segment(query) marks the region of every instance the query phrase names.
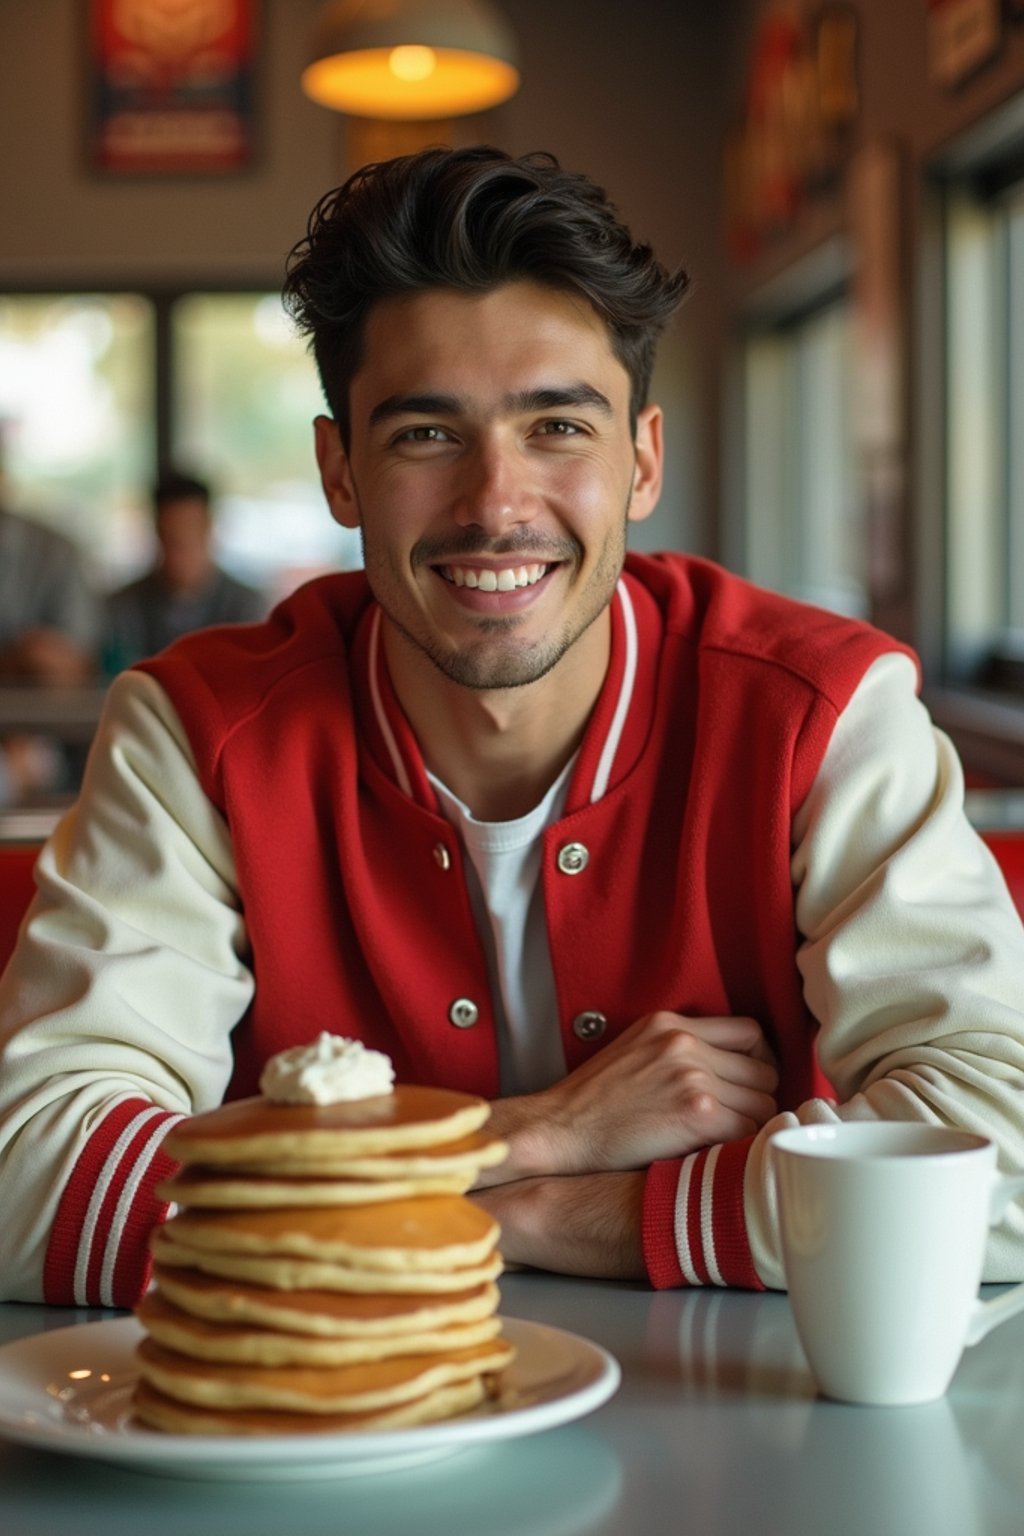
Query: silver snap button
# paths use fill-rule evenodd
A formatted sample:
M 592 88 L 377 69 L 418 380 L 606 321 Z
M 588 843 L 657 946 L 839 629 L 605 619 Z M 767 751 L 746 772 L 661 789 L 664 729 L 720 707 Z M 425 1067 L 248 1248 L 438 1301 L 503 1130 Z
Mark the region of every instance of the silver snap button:
M 479 1020 L 479 1007 L 469 998 L 458 998 L 451 1005 L 448 1016 L 450 1021 L 456 1028 L 463 1029 L 472 1028 Z
M 588 1041 L 599 1039 L 604 1033 L 607 1027 L 607 1017 L 600 1012 L 595 1010 L 588 1010 L 579 1014 L 573 1021 L 572 1028 L 574 1034 L 579 1040 Z
M 574 842 L 564 845 L 557 853 L 557 867 L 564 875 L 577 875 L 586 868 L 590 857 L 589 850 L 581 843 Z
M 448 848 L 443 842 L 438 842 L 435 846 L 433 852 L 434 859 L 438 866 L 443 871 L 448 871 L 451 866 L 451 859 Z

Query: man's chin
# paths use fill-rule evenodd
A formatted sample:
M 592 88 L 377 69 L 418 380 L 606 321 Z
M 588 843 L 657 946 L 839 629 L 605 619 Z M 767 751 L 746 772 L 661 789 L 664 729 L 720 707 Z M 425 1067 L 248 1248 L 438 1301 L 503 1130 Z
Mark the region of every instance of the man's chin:
M 444 654 L 427 653 L 436 668 L 447 678 L 460 686 L 476 691 L 498 691 L 524 687 L 539 680 L 552 670 L 561 657 L 562 649 L 546 648 L 541 652 L 496 655 L 485 648 L 474 648 L 473 650 Z

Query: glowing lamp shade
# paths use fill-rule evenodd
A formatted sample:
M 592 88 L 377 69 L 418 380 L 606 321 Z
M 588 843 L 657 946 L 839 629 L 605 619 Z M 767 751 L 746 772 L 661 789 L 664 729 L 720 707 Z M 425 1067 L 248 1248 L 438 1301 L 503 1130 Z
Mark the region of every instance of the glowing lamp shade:
M 515 41 L 501 14 L 486 0 L 336 0 L 321 11 L 314 27 L 312 60 L 301 76 L 302 90 L 319 104 L 356 116 L 394 120 L 444 119 L 487 110 L 513 96 L 520 82 Z

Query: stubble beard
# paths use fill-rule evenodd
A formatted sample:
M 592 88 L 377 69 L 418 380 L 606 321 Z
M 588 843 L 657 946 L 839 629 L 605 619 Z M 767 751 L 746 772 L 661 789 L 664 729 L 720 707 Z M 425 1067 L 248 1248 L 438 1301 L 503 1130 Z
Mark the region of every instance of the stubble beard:
M 364 525 L 360 523 L 364 562 L 373 595 L 392 626 L 411 647 L 423 654 L 444 677 L 460 686 L 480 692 L 522 688 L 547 676 L 608 607 L 625 560 L 629 497 L 617 541 L 606 543 L 581 597 L 582 608 L 556 635 L 525 645 L 515 645 L 515 632 L 522 623 L 517 613 L 478 617 L 479 640 L 460 649 L 442 644 L 435 632 L 414 630 L 387 599 L 388 582 L 375 580 L 376 566 L 365 536 Z M 582 549 L 576 541 L 566 540 L 556 548 L 539 549 L 528 533 L 497 541 L 470 534 L 457 544 L 447 540 L 442 551 L 423 540 L 414 547 L 410 561 L 413 570 L 440 562 L 456 563 L 459 557 L 477 554 L 509 555 L 579 567 Z M 400 584 L 400 573 L 392 567 L 396 585 Z
M 563 633 L 558 639 L 523 647 L 502 644 L 502 636 L 513 634 L 516 624 L 515 618 L 484 619 L 479 626 L 486 638 L 463 650 L 444 649 L 431 636 L 418 636 L 391 615 L 391 621 L 407 642 L 421 651 L 446 678 L 460 686 L 477 691 L 494 691 L 518 688 L 537 681 L 554 669 L 583 629 L 597 617 L 596 612 L 578 633 Z

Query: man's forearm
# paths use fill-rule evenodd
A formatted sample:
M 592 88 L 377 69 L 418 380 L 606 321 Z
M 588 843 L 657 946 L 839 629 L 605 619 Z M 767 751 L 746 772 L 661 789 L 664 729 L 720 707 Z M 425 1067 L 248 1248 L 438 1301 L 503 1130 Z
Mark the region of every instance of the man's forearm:
M 501 1251 L 507 1263 L 596 1278 L 645 1279 L 641 1233 L 644 1172 L 627 1172 L 525 1179 L 475 1192 L 473 1198 L 493 1215 L 502 1227 Z

